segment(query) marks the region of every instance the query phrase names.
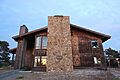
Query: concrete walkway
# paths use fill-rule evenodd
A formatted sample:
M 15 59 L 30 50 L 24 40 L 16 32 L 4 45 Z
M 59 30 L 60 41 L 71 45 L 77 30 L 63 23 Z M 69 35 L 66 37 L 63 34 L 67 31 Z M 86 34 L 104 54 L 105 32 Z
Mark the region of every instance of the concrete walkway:
M 11 80 L 8 78 L 14 78 L 19 74 L 19 70 L 12 70 L 7 72 L 1 73 L 0 74 L 0 80 Z
M 116 77 L 120 79 L 120 68 L 114 69 L 115 68 L 111 69 L 108 69 L 110 72 L 112 74 Z

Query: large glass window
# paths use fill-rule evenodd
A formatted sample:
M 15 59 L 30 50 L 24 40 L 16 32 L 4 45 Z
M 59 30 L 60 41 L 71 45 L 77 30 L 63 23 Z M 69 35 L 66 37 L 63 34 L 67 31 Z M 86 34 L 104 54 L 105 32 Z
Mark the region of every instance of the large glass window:
M 35 56 L 34 65 L 34 67 L 36 67 L 40 65 L 40 56 Z
M 36 38 L 36 49 L 40 49 L 41 45 L 41 36 L 37 37 Z
M 47 36 L 43 36 L 42 39 L 42 49 L 46 49 L 47 47 Z
M 47 49 L 47 36 L 39 36 L 37 37 L 36 38 L 36 49 Z
M 35 56 L 34 63 L 34 67 L 37 67 L 41 65 L 45 66 L 46 64 L 46 60 L 47 62 L 46 57 L 47 56 L 43 56 L 41 57 L 39 56 Z
M 46 60 L 47 62 L 46 58 L 46 54 L 47 44 L 48 39 L 47 41 L 47 36 L 37 36 L 36 38 L 35 51 L 34 63 L 34 67 L 46 66 Z
M 46 56 L 42 56 L 42 57 L 41 61 L 42 65 L 46 65 Z

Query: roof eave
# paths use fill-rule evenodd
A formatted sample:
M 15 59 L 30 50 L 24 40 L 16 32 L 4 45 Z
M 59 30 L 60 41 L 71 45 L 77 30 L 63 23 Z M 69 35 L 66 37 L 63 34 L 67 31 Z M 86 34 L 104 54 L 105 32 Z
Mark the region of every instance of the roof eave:
M 45 27 L 31 31 L 26 33 L 22 35 L 18 35 L 11 37 L 16 41 L 18 41 L 18 39 L 29 35 L 34 34 L 36 33 L 44 30 L 48 28 L 47 27 L 46 25 Z
M 76 28 L 86 31 L 87 31 L 94 34 L 101 36 L 102 43 L 103 42 L 104 42 L 111 38 L 111 36 L 101 33 L 88 29 L 82 27 L 72 24 L 69 25 Z M 11 37 L 16 41 L 17 41 L 22 38 L 29 35 L 34 34 L 36 33 L 44 30 L 48 28 L 47 27 L 46 25 L 45 27 L 31 31 L 26 33 L 22 35 L 18 35 Z
M 111 36 L 106 36 L 102 38 L 102 43 L 103 43 L 111 38 Z
M 93 33 L 102 37 L 101 40 L 102 38 L 102 42 L 104 42 L 111 38 L 111 36 L 101 33 L 88 29 L 81 27 L 73 24 L 69 24 L 72 26 L 79 29 L 87 31 L 91 33 Z

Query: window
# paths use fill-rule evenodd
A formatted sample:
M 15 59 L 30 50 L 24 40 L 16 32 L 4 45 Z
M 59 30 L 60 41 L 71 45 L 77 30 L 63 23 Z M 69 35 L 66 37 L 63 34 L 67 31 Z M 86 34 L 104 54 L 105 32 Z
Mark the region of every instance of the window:
M 92 43 L 91 44 L 92 48 L 98 48 L 98 42 L 94 40 L 90 42 Z
M 41 61 L 42 65 L 46 65 L 46 56 L 42 56 L 42 57 Z
M 36 38 L 36 49 L 40 49 L 41 45 L 41 36 L 37 37 Z
M 47 36 L 43 36 L 42 39 L 42 49 L 46 49 L 47 47 Z
M 40 36 L 36 37 L 36 49 L 46 49 L 47 47 L 47 36 Z
M 34 63 L 34 67 L 46 66 L 46 60 L 47 62 L 46 57 L 46 53 L 47 49 L 46 51 L 47 47 L 47 36 L 37 36 L 36 39 L 35 50 L 36 48 L 35 52 Z
M 94 61 L 94 64 L 101 64 L 101 58 L 93 57 Z
M 40 56 L 35 56 L 34 65 L 34 67 L 36 67 L 40 65 Z
M 35 56 L 34 63 L 34 67 L 37 67 L 41 65 L 45 66 L 47 61 L 46 58 L 46 56 L 40 56 L 42 57 L 38 56 Z
M 93 57 L 95 65 L 96 64 L 98 64 L 98 62 L 97 57 Z

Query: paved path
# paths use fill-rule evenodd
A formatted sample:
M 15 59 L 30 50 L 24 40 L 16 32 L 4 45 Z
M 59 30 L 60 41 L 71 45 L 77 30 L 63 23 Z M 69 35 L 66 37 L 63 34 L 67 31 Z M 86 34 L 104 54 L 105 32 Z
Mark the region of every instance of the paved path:
M 120 79 L 120 68 L 119 70 L 115 69 L 110 69 L 111 74 L 112 74 L 116 77 Z
M 5 72 L 0 74 L 0 80 L 11 80 L 11 78 L 15 78 L 19 73 L 19 70 L 13 70 L 11 71 Z

